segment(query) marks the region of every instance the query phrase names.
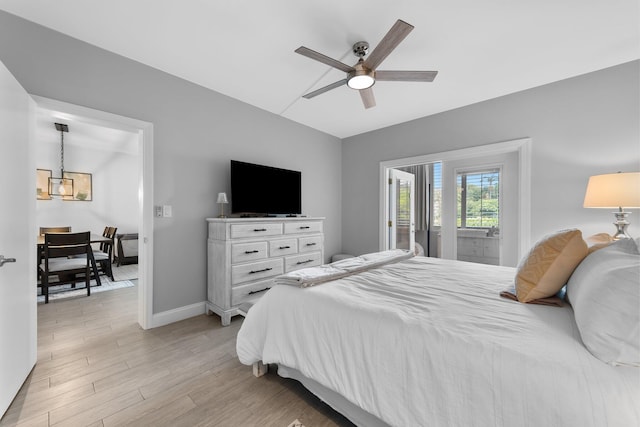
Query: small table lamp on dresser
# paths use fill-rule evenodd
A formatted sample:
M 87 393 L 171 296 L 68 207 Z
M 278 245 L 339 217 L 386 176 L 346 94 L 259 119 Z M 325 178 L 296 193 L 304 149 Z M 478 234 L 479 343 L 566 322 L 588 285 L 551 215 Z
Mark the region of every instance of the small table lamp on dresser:
M 626 229 L 630 223 L 627 219 L 630 213 L 623 210 L 623 208 L 640 208 L 640 172 L 624 173 L 620 172 L 618 173 L 590 176 L 583 205 L 586 208 L 615 208 L 619 209 L 614 214 L 617 220 L 613 223 L 617 228 L 616 234 L 612 237 L 615 240 L 626 238 L 631 238 Z
M 224 205 L 229 203 L 228 202 L 227 196 L 225 192 L 219 192 L 217 198 L 217 202 L 220 206 L 220 213 L 219 218 L 226 218 L 225 214 L 224 213 Z

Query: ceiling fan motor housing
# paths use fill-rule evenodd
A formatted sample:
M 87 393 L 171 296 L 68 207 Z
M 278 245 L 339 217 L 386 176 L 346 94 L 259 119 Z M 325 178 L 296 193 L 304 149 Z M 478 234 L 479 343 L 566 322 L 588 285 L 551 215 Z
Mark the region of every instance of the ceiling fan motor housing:
M 362 58 L 361 58 L 358 63 L 354 66 L 354 70 L 348 73 L 347 80 L 347 84 L 350 88 L 359 90 L 368 88 L 372 86 L 375 82 L 375 71 L 369 69 L 364 66 Z
M 353 51 L 354 55 L 360 58 L 363 58 L 368 52 L 369 47 L 369 43 L 365 41 L 358 41 L 360 42 L 356 42 L 353 46 Z

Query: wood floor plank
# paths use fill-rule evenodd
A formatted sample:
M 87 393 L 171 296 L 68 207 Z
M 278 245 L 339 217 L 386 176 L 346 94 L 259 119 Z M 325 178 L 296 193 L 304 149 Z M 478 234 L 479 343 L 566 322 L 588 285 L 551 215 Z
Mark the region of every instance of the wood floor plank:
M 81 367 L 87 367 L 88 363 L 87 358 L 81 355 L 71 354 L 64 358 L 58 359 L 54 359 L 42 363 L 38 363 L 33 370 L 32 375 L 34 380 L 38 380 L 51 377 L 53 375 L 60 375 L 70 371 L 73 372 L 77 371 Z
M 196 407 L 196 406 L 189 396 L 182 396 L 172 401 L 160 400 L 145 400 L 103 419 L 104 427 L 119 426 L 152 426 L 156 427 L 163 426 L 174 426 L 175 419 Z
M 83 426 L 99 421 L 132 405 L 142 400 L 142 396 L 135 390 L 124 394 L 110 392 L 104 393 L 96 393 L 85 399 L 77 401 L 65 406 L 50 411 L 50 426 L 68 426 L 72 427 Z
M 49 423 L 48 414 L 45 413 L 26 419 L 14 425 L 17 427 L 48 427 Z
M 102 364 L 78 366 L 74 369 L 64 370 L 55 373 L 50 376 L 50 386 L 53 387 L 74 380 L 78 380 L 82 383 L 86 383 L 93 382 L 99 379 L 104 378 L 130 368 L 124 362 L 112 363 L 109 361 L 104 361 Z
M 19 414 L 13 414 L 13 407 L 5 414 L 6 420 L 28 417 L 35 417 L 39 415 L 46 414 L 50 411 L 55 409 L 60 408 L 85 398 L 90 395 L 94 394 L 94 389 L 92 384 L 88 384 L 80 387 L 75 388 L 63 393 L 49 394 L 41 393 L 24 401 Z

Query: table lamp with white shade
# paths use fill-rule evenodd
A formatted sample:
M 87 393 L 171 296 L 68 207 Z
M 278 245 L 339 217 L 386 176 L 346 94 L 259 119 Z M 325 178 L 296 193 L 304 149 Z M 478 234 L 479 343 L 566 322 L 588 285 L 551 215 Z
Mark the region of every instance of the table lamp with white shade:
M 227 196 L 225 192 L 219 192 L 217 198 L 217 202 L 220 206 L 220 213 L 219 218 L 226 218 L 225 214 L 224 213 L 224 205 L 229 203 L 228 200 Z
M 619 211 L 613 212 L 616 218 L 614 224 L 617 228 L 616 234 L 613 236 L 614 240 L 632 237 L 625 231 L 630 223 L 627 219 L 631 212 L 624 211 L 624 208 L 640 208 L 640 172 L 622 173 L 618 173 L 590 176 L 583 204 L 584 208 L 617 208 Z

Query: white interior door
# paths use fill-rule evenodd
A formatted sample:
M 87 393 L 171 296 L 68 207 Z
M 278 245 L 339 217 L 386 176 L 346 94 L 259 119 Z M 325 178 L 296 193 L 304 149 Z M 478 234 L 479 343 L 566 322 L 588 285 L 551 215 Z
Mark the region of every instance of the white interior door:
M 2 132 L 0 139 L 0 196 L 2 214 L 0 218 L 0 255 L 11 260 L 0 267 L 0 416 L 3 415 L 35 364 L 37 355 L 36 250 L 35 211 L 35 166 L 33 162 L 33 141 L 31 135 L 34 129 L 35 103 L 1 62 L 0 65 L 0 128 Z
M 415 244 L 415 177 L 413 174 L 394 169 L 389 169 L 389 192 L 388 249 L 405 249 L 413 251 Z

